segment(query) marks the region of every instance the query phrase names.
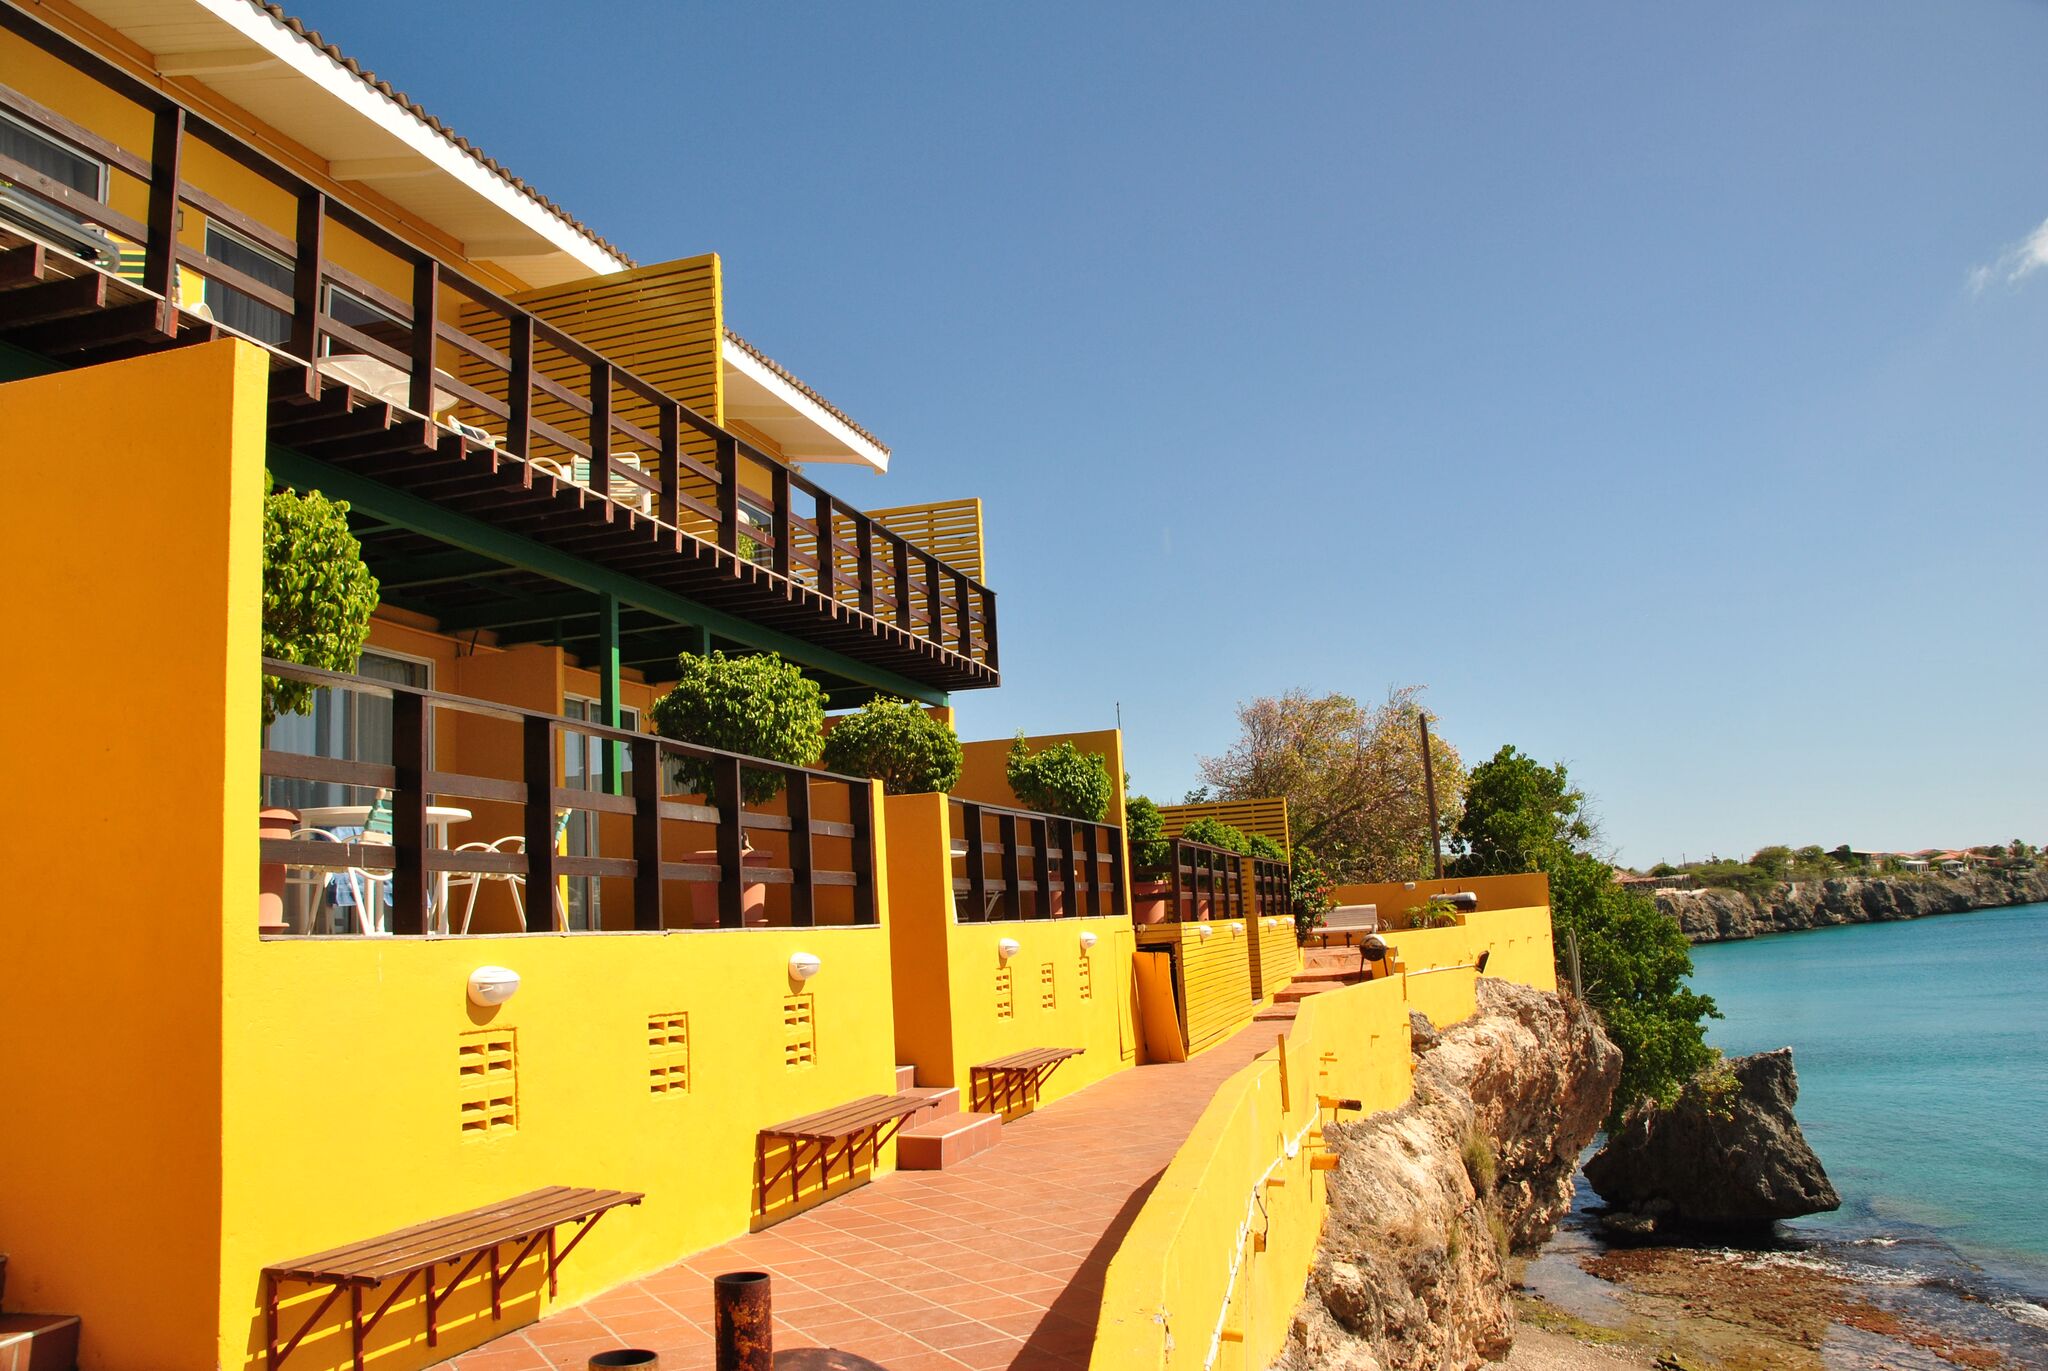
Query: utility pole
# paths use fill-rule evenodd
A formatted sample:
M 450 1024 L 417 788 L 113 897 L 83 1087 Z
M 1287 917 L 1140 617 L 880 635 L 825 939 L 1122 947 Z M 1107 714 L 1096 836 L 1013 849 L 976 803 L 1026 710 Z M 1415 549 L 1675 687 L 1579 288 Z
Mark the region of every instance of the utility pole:
M 1434 782 L 1427 714 L 1418 709 L 1418 718 L 1428 811 L 1429 827 L 1435 878 L 1441 880 L 1444 876 L 1444 866 L 1441 845 L 1440 823 Z

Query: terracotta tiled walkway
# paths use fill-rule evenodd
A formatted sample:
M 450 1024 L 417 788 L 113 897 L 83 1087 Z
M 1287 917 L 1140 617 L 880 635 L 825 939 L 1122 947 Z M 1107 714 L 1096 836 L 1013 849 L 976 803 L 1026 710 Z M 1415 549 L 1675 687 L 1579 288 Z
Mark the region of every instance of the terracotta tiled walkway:
M 446 1363 L 463 1371 L 519 1371 L 584 1366 L 593 1352 L 627 1345 L 658 1350 L 664 1371 L 711 1368 L 711 1277 L 725 1271 L 763 1269 L 773 1273 L 778 1350 L 823 1346 L 857 1354 L 895 1371 L 931 1371 L 1010 1367 L 1054 1371 L 1086 1366 L 1107 1264 L 1155 1181 L 1222 1081 L 1274 1042 L 1276 1024 L 1256 1024 L 1191 1062 L 1129 1069 L 1005 1127 L 1002 1144 L 945 1172 L 899 1172 L 759 1234 L 751 1234 L 556 1314 Z

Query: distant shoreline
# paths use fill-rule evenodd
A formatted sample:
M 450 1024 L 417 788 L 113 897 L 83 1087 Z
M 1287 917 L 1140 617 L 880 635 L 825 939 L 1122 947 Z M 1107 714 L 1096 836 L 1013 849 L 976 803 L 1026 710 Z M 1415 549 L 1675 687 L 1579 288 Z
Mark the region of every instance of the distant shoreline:
M 1886 922 L 2036 903 L 2048 903 L 2048 872 L 2036 871 L 1980 871 L 1954 877 L 1841 876 L 1824 880 L 1781 883 L 1760 897 L 1725 888 L 1657 891 L 1654 897 L 1658 909 L 1676 921 L 1693 944 L 1724 941 L 1853 924 Z

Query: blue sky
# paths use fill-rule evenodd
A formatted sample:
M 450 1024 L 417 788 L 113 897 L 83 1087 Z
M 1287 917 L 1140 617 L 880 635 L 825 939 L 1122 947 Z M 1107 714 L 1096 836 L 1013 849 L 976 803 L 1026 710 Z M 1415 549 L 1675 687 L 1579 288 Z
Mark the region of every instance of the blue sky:
M 867 506 L 981 495 L 1002 622 L 1004 687 L 960 700 L 964 736 L 1124 724 L 1136 787 L 1175 799 L 1231 740 L 1238 701 L 1296 686 L 1371 697 L 1416 682 L 1469 761 L 1506 742 L 1573 767 L 1624 861 L 1745 853 L 1768 840 L 1890 846 L 2048 837 L 2044 710 L 2048 388 L 2048 5 L 2012 3 L 1657 6 L 603 4 L 571 23 L 555 5 L 319 0 L 294 11 L 644 262 L 720 251 L 731 323 L 893 445 L 890 476 L 828 475 L 836 491 Z

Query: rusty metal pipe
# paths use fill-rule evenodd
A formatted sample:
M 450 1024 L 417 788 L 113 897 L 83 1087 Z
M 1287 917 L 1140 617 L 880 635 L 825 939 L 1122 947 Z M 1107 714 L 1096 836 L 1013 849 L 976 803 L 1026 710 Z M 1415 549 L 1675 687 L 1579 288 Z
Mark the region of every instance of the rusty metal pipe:
M 716 1371 L 773 1371 L 774 1358 L 771 1283 L 769 1273 L 754 1271 L 721 1274 L 714 1278 Z

